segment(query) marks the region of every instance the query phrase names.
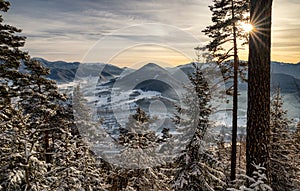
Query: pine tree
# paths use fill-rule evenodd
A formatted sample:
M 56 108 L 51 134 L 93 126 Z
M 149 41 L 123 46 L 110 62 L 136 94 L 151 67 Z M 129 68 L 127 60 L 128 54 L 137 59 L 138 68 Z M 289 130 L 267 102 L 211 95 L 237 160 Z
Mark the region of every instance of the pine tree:
M 103 171 L 101 161 L 97 161 L 97 157 L 92 153 L 86 142 L 83 141 L 83 139 L 77 136 L 73 136 L 70 134 L 64 134 L 65 137 L 62 137 L 61 141 L 56 143 L 61 145 L 55 149 L 57 150 L 54 154 L 53 158 L 53 162 L 51 170 L 47 174 L 47 179 L 49 180 L 49 184 L 50 190 L 79 190 L 100 191 L 104 190 L 109 187 L 105 182 L 107 172 Z
M 296 165 L 297 170 L 294 175 L 295 175 L 295 178 L 293 182 L 294 183 L 294 187 L 299 188 L 300 188 L 300 120 L 297 125 L 297 129 L 296 130 L 293 134 L 293 139 L 295 144 L 294 149 L 295 147 L 295 153 L 296 153 L 294 157 L 294 161 Z
M 99 128 L 102 122 L 102 119 L 93 119 L 92 113 L 92 109 L 85 98 L 81 88 L 80 84 L 79 84 L 75 86 L 70 102 L 72 103 L 73 116 L 75 121 L 74 121 L 76 126 L 72 129 L 73 134 L 76 134 L 81 136 L 87 138 L 88 141 L 93 143 L 96 144 L 103 139 L 106 135 L 104 131 Z
M 19 70 L 22 60 L 28 60 L 28 54 L 20 50 L 24 45 L 25 41 L 25 37 L 18 34 L 22 31 L 21 30 L 13 26 L 3 23 L 3 16 L 1 13 L 0 18 L 0 92 L 1 102 L 4 106 L 10 104 L 12 99 L 18 95 L 19 89 L 19 83 L 23 83 L 19 79 L 23 77 L 23 74 Z M 9 10 L 10 4 L 8 1 L 0 0 L 0 12 L 6 12 Z
M 16 102 L 26 83 L 29 81 L 26 75 L 20 72 L 19 68 L 22 63 L 29 60 L 29 55 L 21 50 L 25 42 L 25 37 L 17 35 L 22 31 L 20 29 L 3 23 L 2 13 L 0 16 L 0 53 L 0 79 L 1 115 L 0 119 L 1 129 L 1 155 L 1 168 L 0 172 L 1 182 L 1 190 L 36 190 L 45 187 L 45 180 L 43 176 L 47 167 L 43 160 L 40 160 L 37 153 L 40 146 L 34 139 L 35 132 L 28 129 L 30 122 L 30 115 L 23 110 Z M 10 4 L 9 2 L 2 0 L 0 2 L 0 10 L 4 12 L 8 11 Z
M 251 178 L 250 179 L 251 184 L 250 184 L 249 188 L 255 191 L 257 190 L 262 191 L 272 191 L 272 188 L 266 183 L 268 182 L 266 174 L 264 173 L 266 170 L 265 168 L 260 166 L 261 165 L 252 165 L 254 166 L 256 170 L 253 173 L 253 177 Z
M 295 139 L 298 144 L 300 144 L 300 120 L 297 124 L 296 130 L 294 134 Z
M 250 0 L 250 21 L 254 27 L 254 31 L 250 33 L 249 46 L 248 73 L 248 97 L 247 120 L 246 156 L 247 164 L 247 175 L 251 177 L 255 169 L 252 165 L 253 163 L 261 165 L 266 168 L 266 174 L 269 180 L 270 171 L 269 166 L 270 120 L 270 60 L 271 38 L 271 20 L 272 0 Z
M 244 77 L 243 70 L 239 65 L 244 67 L 246 66 L 243 62 L 239 62 L 238 53 L 238 39 L 246 39 L 247 42 L 247 34 L 241 29 L 237 27 L 240 22 L 247 22 L 248 19 L 247 14 L 249 11 L 249 1 L 239 0 L 214 0 L 212 6 L 209 7 L 212 12 L 212 22 L 215 23 L 211 26 L 208 26 L 203 32 L 211 38 L 213 39 L 205 48 L 210 52 L 220 67 L 226 81 L 231 78 L 233 78 L 233 84 L 227 91 L 228 93 L 232 91 L 233 87 L 233 101 L 232 124 L 232 141 L 231 164 L 231 180 L 235 180 L 236 158 L 236 151 L 237 137 L 238 93 L 238 72 L 240 72 L 242 77 Z M 229 46 L 229 48 L 225 49 L 224 46 Z M 233 62 L 229 60 L 233 58 Z
M 64 129 L 68 128 L 61 125 L 65 123 L 58 124 L 59 120 L 65 120 L 58 116 L 58 113 L 66 99 L 64 96 L 59 93 L 55 82 L 45 78 L 50 73 L 49 69 L 44 67 L 38 60 L 30 60 L 24 62 L 25 68 L 24 74 L 25 74 L 27 80 L 22 88 L 21 94 L 18 101 L 23 109 L 25 113 L 30 115 L 30 123 L 28 127 L 32 130 L 37 131 L 35 135 L 36 141 L 40 142 L 42 147 L 40 151 L 44 153 L 43 159 L 49 164 L 51 163 L 51 154 L 53 151 L 52 145 L 55 143 L 55 133 L 61 131 L 60 127 Z
M 8 104 L 11 100 L 13 98 L 17 96 L 18 92 L 19 83 L 23 83 L 19 79 L 24 76 L 18 70 L 22 60 L 28 60 L 28 54 L 20 50 L 24 45 L 25 41 L 25 37 L 18 35 L 21 31 L 21 30 L 13 26 L 9 25 L 3 23 L 3 17 L 1 13 L 0 18 L 0 83 L 1 81 L 0 88 L 0 97 L 5 99 L 5 103 Z M 0 11 L 7 12 L 10 6 L 9 2 L 2 0 L 0 0 Z
M 290 122 L 286 117 L 287 110 L 283 110 L 283 100 L 280 95 L 280 91 L 278 88 L 271 102 L 271 111 L 270 124 L 271 130 L 270 157 L 271 186 L 274 191 L 287 190 L 292 190 L 295 188 L 292 181 L 296 180 L 295 173 L 300 169 L 297 169 L 297 163 L 295 162 L 295 158 L 297 155 L 296 147 L 296 143 L 293 139 L 291 129 L 289 128 Z
M 162 136 L 158 136 L 155 131 L 150 127 L 155 121 L 149 116 L 139 107 L 138 107 L 135 114 L 129 116 L 128 122 L 125 126 L 125 128 L 120 128 L 120 133 L 118 143 L 124 147 L 123 154 L 126 154 L 129 161 L 125 161 L 124 165 L 130 167 L 131 164 L 136 168 L 142 168 L 150 166 L 156 166 L 161 163 L 162 158 L 156 157 L 157 147 L 163 143 L 168 137 L 168 131 L 165 129 L 162 130 Z M 136 163 L 136 159 L 140 159 L 138 163 Z M 128 158 L 130 155 L 132 159 Z M 130 161 L 134 162 L 130 164 Z
M 1 139 L 0 145 L 1 149 L 0 157 L 1 161 L 0 176 L 0 190 L 55 190 L 59 189 L 70 190 L 74 189 L 95 190 L 102 190 L 104 186 L 102 181 L 105 176 L 95 157 L 91 153 L 85 142 L 77 135 L 72 135 L 72 130 L 74 126 L 74 119 L 72 111 L 66 101 L 66 97 L 58 92 L 57 85 L 52 81 L 46 78 L 50 71 L 39 62 L 30 58 L 28 54 L 21 51 L 20 48 L 24 45 L 25 37 L 17 36 L 16 33 L 22 31 L 12 26 L 2 24 L 3 19 L 1 14 L 1 23 L 0 36 L 1 44 L 0 48 L 1 52 L 0 60 L 0 83 L 1 96 L 0 107 L 0 121 L 1 127 L 0 131 Z M 9 6 L 8 2 L 0 0 L 1 11 L 7 11 Z M 66 175 L 71 175 L 66 179 Z M 22 64 L 22 71 L 20 67 Z
M 26 77 L 26 86 L 22 87 L 16 110 L 20 114 L 13 116 L 18 118 L 21 122 L 12 124 L 13 129 L 17 129 L 13 137 L 11 137 L 12 141 L 16 139 L 15 144 L 18 147 L 12 152 L 17 153 L 26 153 L 11 161 L 18 164 L 20 160 L 24 162 L 19 165 L 24 168 L 13 166 L 13 171 L 17 171 L 16 176 L 10 176 L 13 181 L 17 175 L 20 177 L 15 185 L 20 187 L 14 187 L 13 190 L 19 190 L 24 187 L 27 190 L 40 190 L 38 189 L 53 190 L 60 189 L 67 190 L 74 189 L 97 190 L 103 190 L 103 174 L 100 167 L 98 167 L 94 156 L 92 156 L 88 147 L 78 135 L 73 136 L 72 131 L 74 124 L 71 108 L 67 107 L 65 97 L 59 93 L 56 84 L 52 81 L 45 78 L 49 71 L 48 69 L 43 67 L 37 60 L 31 60 L 25 63 L 24 79 Z M 10 187 L 4 187 L 4 189 L 10 189 Z
M 243 177 L 239 180 L 242 180 L 243 184 L 243 185 L 236 189 L 237 188 L 229 188 L 226 190 L 231 191 L 272 191 L 272 188 L 266 183 L 267 181 L 267 177 L 265 173 L 266 169 L 260 165 L 257 165 L 253 164 L 253 166 L 255 169 L 255 170 L 252 177 L 246 176 L 241 176 Z M 246 186 L 247 183 L 243 179 L 248 179 L 249 185 L 250 186 Z
M 7 108 L 1 111 L 0 122 L 1 120 L 0 143 L 1 150 L 0 159 L 1 166 L 0 171 L 0 190 L 6 191 L 25 190 L 38 190 L 47 187 L 47 182 L 44 176 L 47 171 L 47 167 L 45 161 L 39 159 L 39 150 L 40 144 L 34 140 L 34 136 L 35 132 L 28 129 L 28 126 L 30 123 L 29 115 L 24 115 L 22 110 L 16 110 L 12 108 Z
M 60 104 L 61 107 L 59 108 L 55 126 L 59 128 L 60 126 L 60 131 L 55 134 L 55 144 L 53 149 L 54 153 L 52 157 L 51 169 L 46 176 L 48 177 L 50 190 L 94 190 L 104 190 L 109 186 L 104 183 L 108 173 L 104 172 L 102 160 L 98 160 L 97 156 L 92 151 L 90 147 L 90 139 L 86 139 L 87 133 L 82 131 L 83 126 L 89 128 L 94 127 L 96 124 L 90 121 L 89 110 L 86 106 L 85 100 L 83 96 L 80 92 L 80 87 L 76 85 L 72 98 L 63 104 Z M 78 126 L 80 126 L 80 132 L 78 127 Z M 80 117 L 76 116 L 80 114 Z
M 44 175 L 50 166 L 45 159 L 46 154 L 51 151 L 45 149 L 45 143 L 41 141 L 41 129 L 37 128 L 35 124 L 45 125 L 44 121 L 40 121 L 37 117 L 41 110 L 37 110 L 34 108 L 41 108 L 44 106 L 39 102 L 34 102 L 36 105 L 28 103 L 28 101 L 37 101 L 37 99 L 33 100 L 28 99 L 24 99 L 24 95 L 30 96 L 30 94 L 36 91 L 33 84 L 30 84 L 35 76 L 28 73 L 22 73 L 19 77 L 18 81 L 22 81 L 22 85 L 19 84 L 18 89 L 18 93 L 15 101 L 11 104 L 11 110 L 15 112 L 11 117 L 10 125 L 6 132 L 10 132 L 8 135 L 12 133 L 14 137 L 8 136 L 7 140 L 13 144 L 12 149 L 10 151 L 13 156 L 17 155 L 17 158 L 11 158 L 10 162 L 15 165 L 11 166 L 13 171 L 17 171 L 16 176 L 20 176 L 14 186 L 21 186 L 13 189 L 37 190 L 46 187 L 46 180 Z M 11 189 L 11 187 L 6 187 L 8 184 L 3 188 L 7 189 Z M 17 82 L 11 81 L 12 86 Z M 41 93 L 39 96 L 46 96 Z M 29 61 L 24 61 L 26 62 L 31 63 L 30 59 Z
M 239 39 L 245 44 L 248 40 L 248 36 L 247 32 L 243 31 L 242 27 L 238 27 L 243 23 L 247 23 L 249 19 L 248 12 L 249 14 L 249 1 L 237 0 L 213 0 L 213 5 L 209 6 L 210 10 L 212 13 L 212 19 L 213 25 L 206 27 L 202 32 L 213 40 L 207 45 L 204 47 L 211 53 L 213 58 L 221 67 L 225 71 L 222 71 L 228 75 L 228 72 L 233 71 L 229 65 L 233 63 L 231 62 L 224 63 L 224 61 L 237 56 L 237 52 L 233 52 L 238 50 L 237 43 Z M 229 46 L 229 48 L 226 47 Z
M 177 112 L 175 115 L 175 121 L 179 126 L 178 128 L 184 137 L 181 139 L 186 141 L 186 146 L 175 162 L 176 173 L 174 179 L 174 184 L 173 186 L 174 190 L 220 190 L 225 186 L 224 179 L 224 175 L 221 170 L 221 166 L 214 153 L 205 147 L 205 140 L 208 136 L 208 131 L 210 127 L 209 116 L 211 112 L 210 99 L 210 92 L 207 81 L 204 77 L 202 72 L 196 63 L 194 63 L 195 72 L 189 76 L 192 85 L 192 89 L 187 95 L 182 106 L 177 107 Z
M 129 116 L 128 122 L 124 128 L 120 128 L 120 134 L 117 142 L 125 148 L 121 152 L 120 156 L 122 163 L 115 167 L 110 177 L 110 182 L 112 185 L 111 190 L 154 190 L 152 191 L 161 190 L 171 190 L 169 183 L 169 177 L 162 172 L 159 167 L 159 164 L 161 164 L 161 160 L 156 158 L 155 150 L 160 143 L 164 138 L 157 136 L 155 131 L 151 130 L 150 126 L 152 119 L 139 107 L 138 107 L 135 114 Z

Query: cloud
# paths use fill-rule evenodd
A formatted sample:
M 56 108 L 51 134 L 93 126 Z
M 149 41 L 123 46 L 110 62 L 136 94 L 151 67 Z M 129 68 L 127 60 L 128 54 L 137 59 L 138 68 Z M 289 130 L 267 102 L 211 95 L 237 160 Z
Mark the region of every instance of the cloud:
M 115 0 L 89 0 L 85 1 L 77 0 L 54 0 L 50 1 L 42 0 L 31 0 L 23 1 L 11 0 L 11 9 L 7 16 L 7 21 L 23 29 L 23 34 L 27 36 L 30 43 L 27 42 L 26 48 L 34 55 L 47 55 L 47 52 L 62 52 L 58 55 L 58 59 L 73 60 L 79 57 L 75 55 L 85 55 L 81 52 L 89 51 L 87 47 L 105 36 L 110 36 L 115 35 L 115 39 L 125 39 L 128 41 L 143 42 L 146 40 L 147 42 L 158 43 L 162 37 L 167 40 L 180 39 L 184 38 L 172 32 L 166 31 L 161 31 L 162 34 L 158 34 L 159 28 L 145 28 L 138 31 L 126 31 L 126 33 L 120 30 L 124 28 L 144 23 L 163 23 L 175 26 L 182 30 L 194 33 L 199 37 L 200 27 L 196 27 L 204 24 L 204 22 L 199 22 L 199 15 L 195 16 L 196 13 L 207 13 L 209 0 L 204 1 L 180 0 L 170 2 L 154 0 L 150 1 L 130 0 L 125 1 Z M 207 14 L 204 15 L 203 21 L 209 21 Z M 49 54 L 46 58 L 55 59 L 53 54 Z M 67 58 L 60 58 L 65 52 Z M 117 43 L 111 42 L 111 45 L 117 46 Z M 154 35 L 149 34 L 149 30 L 153 31 Z M 73 46 L 77 43 L 77 50 Z M 142 33 L 147 33 L 147 36 L 143 36 Z M 67 54 L 67 51 L 75 51 Z M 76 56 L 70 59 L 70 55 Z M 87 48 L 83 51 L 82 46 Z M 110 46 L 108 42 L 105 46 Z M 53 49 L 57 51 L 50 51 Z
M 6 22 L 23 29 L 23 34 L 28 37 L 26 47 L 33 56 L 41 56 L 51 60 L 58 60 L 56 59 L 71 61 L 81 60 L 89 49 L 100 39 L 108 37 L 113 40 L 102 45 L 106 47 L 102 55 L 116 49 L 112 46 L 122 46 L 128 42 L 147 42 L 158 43 L 164 41 L 169 41 L 192 51 L 194 46 L 199 42 L 203 42 L 209 40 L 201 32 L 211 21 L 211 14 L 208 7 L 212 2 L 211 0 L 174 0 L 170 1 L 152 0 L 59 0 L 28 0 L 24 1 L 18 0 L 10 0 L 11 4 L 11 10 L 5 16 Z M 274 41 L 274 46 L 278 47 L 278 43 L 282 41 L 287 42 L 290 37 L 296 38 L 298 43 L 289 46 L 300 46 L 300 42 L 297 37 L 297 32 L 299 35 L 300 19 L 300 4 L 298 0 L 278 0 L 274 2 L 273 13 Z M 138 27 L 133 27 L 133 31 L 127 30 L 122 30 L 132 26 L 142 25 L 140 24 L 155 23 L 166 24 L 179 29 L 170 31 L 165 27 L 160 28 Z M 185 42 L 184 32 L 189 33 L 196 38 L 195 42 Z M 288 47 L 289 43 L 284 45 Z

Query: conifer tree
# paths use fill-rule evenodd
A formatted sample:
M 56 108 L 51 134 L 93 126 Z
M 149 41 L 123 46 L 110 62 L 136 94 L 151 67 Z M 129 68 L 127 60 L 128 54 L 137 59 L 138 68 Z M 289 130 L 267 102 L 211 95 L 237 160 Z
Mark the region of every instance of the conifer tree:
M 92 151 L 89 143 L 89 139 L 86 139 L 87 134 L 81 130 L 84 123 L 86 128 L 94 127 L 95 124 L 89 120 L 89 111 L 84 102 L 86 101 L 80 91 L 79 86 L 76 86 L 72 96 L 71 101 L 69 100 L 60 105 L 55 121 L 57 122 L 54 126 L 58 128 L 55 134 L 55 144 L 53 148 L 54 152 L 51 163 L 51 170 L 47 173 L 48 183 L 51 190 L 87 190 L 104 190 L 108 186 L 105 184 L 106 174 L 102 168 L 102 163 Z M 76 116 L 80 110 L 80 117 Z M 79 132 L 78 126 L 81 126 Z
M 300 144 L 300 120 L 297 124 L 295 133 L 294 134 L 295 139 L 298 144 Z
M 29 80 L 26 75 L 20 72 L 19 68 L 22 63 L 29 60 L 28 54 L 19 49 L 24 46 L 25 41 L 25 37 L 18 35 L 22 31 L 10 25 L 3 24 L 3 18 L 1 13 L 0 18 L 0 79 L 1 115 L 0 119 L 1 129 L 1 155 L 1 166 L 0 173 L 1 181 L 0 190 L 30 190 L 28 189 L 36 190 L 45 186 L 45 180 L 43 176 L 46 168 L 44 161 L 39 159 L 37 154 L 40 144 L 36 142 L 34 138 L 35 132 L 28 129 L 30 122 L 30 114 L 26 113 L 21 106 L 16 103 L 17 98 L 20 96 L 24 86 Z M 4 12 L 8 11 L 10 4 L 9 2 L 2 0 L 0 2 L 0 11 Z
M 205 47 L 212 55 L 218 65 L 219 65 L 224 77 L 225 82 L 226 81 L 231 78 L 233 78 L 233 84 L 226 92 L 233 95 L 232 129 L 232 141 L 231 164 L 231 180 L 235 180 L 236 158 L 236 152 L 237 132 L 238 98 L 238 72 L 240 72 L 242 78 L 246 77 L 243 73 L 246 67 L 245 63 L 239 61 L 238 54 L 238 40 L 240 39 L 244 40 L 244 45 L 247 41 L 247 33 L 237 26 L 242 22 L 247 22 L 248 18 L 249 8 L 249 1 L 239 0 L 213 0 L 213 5 L 209 7 L 212 12 L 212 19 L 213 25 L 209 26 L 203 31 L 208 37 L 212 38 L 212 41 Z M 230 59 L 234 59 L 233 63 Z M 230 48 L 225 48 L 227 46 Z M 241 65 L 243 68 L 242 70 Z
M 102 186 L 101 182 L 103 175 L 100 168 L 84 142 L 77 137 L 72 136 L 71 132 L 74 122 L 71 110 L 67 108 L 65 96 L 59 93 L 55 82 L 45 78 L 49 74 L 49 70 L 36 60 L 32 60 L 27 53 L 22 52 L 20 49 L 24 44 L 25 38 L 16 34 L 22 31 L 9 25 L 2 24 L 3 20 L 1 15 L 0 20 L 1 24 L 0 33 L 0 49 L 1 53 L 0 58 L 0 92 L 1 96 L 0 103 L 0 121 L 1 127 L 0 131 L 1 139 L 0 144 L 1 150 L 0 157 L 1 161 L 0 174 L 0 190 L 6 191 L 13 190 L 55 190 L 60 189 L 71 190 L 69 189 L 101 190 Z M 6 1 L 0 0 L 0 11 L 7 11 L 10 4 Z M 70 178 L 72 181 L 64 181 L 66 175 L 64 172 L 71 171 L 76 169 Z M 67 165 L 63 162 L 70 160 Z M 25 67 L 20 70 L 20 65 Z M 74 184 L 70 183 L 76 179 Z
M 212 39 L 204 48 L 208 50 L 212 55 L 212 59 L 216 61 L 221 67 L 225 71 L 223 71 L 227 76 L 232 73 L 233 70 L 229 67 L 232 62 L 223 63 L 223 62 L 238 55 L 237 54 L 234 49 L 238 49 L 238 44 L 236 44 L 240 39 L 243 43 L 247 43 L 248 39 L 248 35 L 247 32 L 243 31 L 242 27 L 238 27 L 244 22 L 247 23 L 249 19 L 249 1 L 237 0 L 213 0 L 213 5 L 209 6 L 210 10 L 212 13 L 212 19 L 213 25 L 208 26 L 202 32 Z M 229 48 L 226 47 L 229 46 Z
M 20 166 L 12 166 L 12 172 L 16 171 L 15 175 L 11 175 L 9 169 L 5 169 L 4 173 L 9 173 L 9 178 L 6 179 L 4 189 L 20 190 L 26 188 L 25 190 L 37 190 L 42 189 L 47 190 L 55 190 L 60 189 L 67 190 L 74 189 L 97 190 L 103 190 L 104 185 L 103 182 L 104 174 L 101 169 L 97 164 L 94 156 L 92 156 L 88 147 L 78 135 L 72 135 L 72 129 L 74 129 L 74 121 L 71 108 L 69 108 L 65 101 L 65 97 L 59 93 L 56 84 L 52 81 L 45 78 L 49 71 L 48 69 L 44 67 L 37 60 L 30 60 L 25 63 L 25 70 L 23 78 L 27 84 L 19 90 L 21 91 L 18 101 L 17 109 L 13 119 L 17 117 L 20 122 L 17 123 L 13 121 L 10 129 L 2 133 L 6 133 L 11 131 L 16 133 L 9 140 L 15 145 L 11 151 L 13 156 L 19 153 L 25 153 L 16 156 L 19 158 L 11 158 L 11 164 L 19 164 Z M 11 181 L 15 181 L 16 178 L 19 182 L 14 182 L 14 187 L 7 187 Z M 21 163 L 16 161 L 23 161 Z
M 54 151 L 52 146 L 55 142 L 55 133 L 61 131 L 60 127 L 64 129 L 68 128 L 61 125 L 65 123 L 58 124 L 58 120 L 68 120 L 58 116 L 63 103 L 66 101 L 66 98 L 58 92 L 58 89 L 55 82 L 45 78 L 50 73 L 49 69 L 44 67 L 39 61 L 32 59 L 24 62 L 25 68 L 25 73 L 27 81 L 25 82 L 21 92 L 19 102 L 25 113 L 30 115 L 30 125 L 27 127 L 38 132 L 35 134 L 37 141 L 41 143 L 42 148 L 41 152 L 45 153 L 43 157 L 47 164 L 51 164 L 51 153 Z
M 160 141 L 163 139 L 155 134 L 156 132 L 150 128 L 151 120 L 150 116 L 145 113 L 145 111 L 138 107 L 135 114 L 129 116 L 128 122 L 124 128 L 120 128 L 120 133 L 118 141 L 124 148 L 121 152 L 121 159 L 122 163 L 117 165 L 120 167 L 115 167 L 110 177 L 110 182 L 112 185 L 111 190 L 165 190 L 167 191 L 172 189 L 169 184 L 170 180 L 168 176 L 161 172 L 158 165 L 161 163 L 155 156 L 155 150 L 160 143 Z
M 88 145 L 82 138 L 76 135 L 72 136 L 70 132 L 69 134 L 64 134 L 61 140 L 56 142 L 60 146 L 55 149 L 57 150 L 54 154 L 53 158 L 53 162 L 51 170 L 47 174 L 48 184 L 51 190 L 81 190 L 100 191 L 104 190 L 109 187 L 105 182 L 107 172 L 103 171 L 101 161 L 97 161 L 97 157 L 92 153 Z
M 295 176 L 294 185 L 295 187 L 300 188 L 300 120 L 297 125 L 296 131 L 293 134 L 293 139 L 295 143 L 295 151 L 296 155 L 294 157 L 294 162 L 296 162 L 296 168 L 299 169 L 295 172 Z
M 287 190 L 291 190 L 295 189 L 293 181 L 298 179 L 294 174 L 300 170 L 297 167 L 297 144 L 293 138 L 291 130 L 289 127 L 291 122 L 286 118 L 287 110 L 283 110 L 283 99 L 278 88 L 271 102 L 271 108 L 270 125 L 271 129 L 270 152 L 270 162 L 271 182 L 271 186 L 274 191 Z
M 28 126 L 30 123 L 29 115 L 24 115 L 22 110 L 16 110 L 11 107 L 4 110 L 1 110 L 0 115 L 1 126 L 0 135 L 0 149 L 1 147 L 0 162 L 1 166 L 0 171 L 0 190 L 6 191 L 25 190 L 32 190 L 47 189 L 47 182 L 45 176 L 44 176 L 47 171 L 47 166 L 44 160 L 39 159 L 39 152 L 40 144 L 34 140 L 34 136 L 35 132 L 28 129 Z
M 226 189 L 229 191 L 273 191 L 270 185 L 267 184 L 267 177 L 265 173 L 266 169 L 260 165 L 257 165 L 253 164 L 253 166 L 255 169 L 255 170 L 252 177 L 247 176 L 237 177 L 240 179 L 236 180 L 242 182 L 242 185 L 239 185 L 238 188 L 231 188 L 233 187 Z M 249 185 L 247 185 L 247 181 L 244 180 L 247 179 L 249 183 Z
M 208 129 L 210 128 L 209 117 L 211 112 L 210 99 L 210 92 L 208 84 L 196 62 L 194 65 L 195 70 L 190 76 L 191 86 L 192 90 L 187 92 L 194 92 L 193 95 L 187 93 L 186 100 L 183 100 L 183 105 L 177 107 L 177 112 L 175 115 L 175 122 L 179 125 L 182 132 L 183 138 L 187 142 L 186 147 L 176 160 L 175 165 L 176 173 L 174 179 L 174 184 L 173 186 L 174 190 L 221 190 L 225 185 L 223 172 L 221 170 L 222 168 L 214 153 L 205 147 L 205 140 L 207 137 Z M 186 136 L 190 138 L 187 141 Z
M 12 87 L 19 81 L 22 81 L 22 84 L 18 84 L 18 93 L 16 98 L 17 102 L 16 101 L 10 104 L 10 109 L 13 113 L 10 120 L 5 124 L 9 125 L 2 133 L 6 134 L 7 139 L 6 140 L 8 145 L 12 147 L 7 154 L 11 156 L 9 163 L 11 164 L 9 168 L 4 169 L 4 173 L 8 173 L 12 170 L 16 174 L 8 177 L 12 180 L 17 178 L 18 182 L 15 182 L 14 189 L 36 190 L 48 187 L 45 175 L 50 166 L 50 161 L 47 161 L 47 155 L 50 156 L 50 146 L 50 142 L 44 143 L 45 137 L 43 133 L 43 128 L 47 128 L 47 132 L 50 130 L 49 126 L 52 116 L 56 114 L 51 108 L 51 107 L 43 102 L 42 103 L 37 99 L 42 96 L 45 102 L 48 95 L 35 89 L 35 85 L 36 81 L 33 79 L 36 77 L 33 73 L 37 72 L 37 70 L 33 68 L 26 70 L 31 73 L 23 73 L 17 77 L 19 78 L 17 82 L 11 81 Z M 40 112 L 44 109 L 53 112 L 49 115 L 46 121 L 37 117 L 43 114 Z M 10 184 L 5 184 L 4 189 L 11 190 Z M 44 79 L 40 78 L 38 84 L 41 85 Z M 25 65 L 32 64 L 30 59 Z M 39 96 L 31 96 L 36 94 Z M 11 157 L 13 156 L 19 156 L 17 157 Z
M 10 102 L 10 99 L 16 97 L 18 93 L 18 84 L 23 82 L 18 79 L 23 76 L 18 70 L 22 60 L 27 60 L 29 55 L 21 50 L 24 45 L 25 41 L 25 37 L 19 35 L 21 30 L 13 26 L 3 23 L 3 17 L 1 13 L 0 18 L 0 82 L 1 80 L 0 87 L 0 97 L 5 98 L 5 102 L 8 103 Z M 10 4 L 9 2 L 4 0 L 0 0 L 0 12 L 6 12 L 9 10 Z

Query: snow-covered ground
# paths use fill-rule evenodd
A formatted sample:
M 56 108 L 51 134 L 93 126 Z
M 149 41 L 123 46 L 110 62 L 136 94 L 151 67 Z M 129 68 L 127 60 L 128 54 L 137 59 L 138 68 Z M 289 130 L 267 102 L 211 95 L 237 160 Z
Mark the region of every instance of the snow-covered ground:
M 106 81 L 98 83 L 98 77 L 87 77 L 80 80 L 80 83 L 72 82 L 59 85 L 60 89 L 71 92 L 73 86 L 80 84 L 81 90 L 93 115 L 97 119 L 102 119 L 103 123 L 102 127 L 113 132 L 117 128 L 125 126 L 128 121 L 129 115 L 134 113 L 139 104 L 148 103 L 147 108 L 143 108 L 146 112 L 157 119 L 157 123 L 152 127 L 155 129 L 161 129 L 165 124 L 166 119 L 171 119 L 174 115 L 175 108 L 172 106 L 179 101 L 163 96 L 160 92 L 154 91 L 143 91 L 139 89 L 131 90 L 123 90 L 115 87 Z M 230 128 L 232 121 L 231 115 L 232 103 L 232 99 L 230 96 L 225 98 L 219 99 L 217 98 L 213 100 L 212 104 L 215 109 L 210 118 L 214 125 L 220 131 L 225 128 L 230 134 Z M 291 93 L 283 94 L 284 98 L 284 109 L 288 110 L 288 117 L 293 123 L 294 126 L 299 119 L 300 108 L 299 99 L 296 94 Z M 239 91 L 239 104 L 238 119 L 239 133 L 244 133 L 246 125 L 247 103 L 247 91 Z M 167 102 L 172 103 L 168 105 L 164 104 Z M 170 120 L 166 124 L 170 125 Z

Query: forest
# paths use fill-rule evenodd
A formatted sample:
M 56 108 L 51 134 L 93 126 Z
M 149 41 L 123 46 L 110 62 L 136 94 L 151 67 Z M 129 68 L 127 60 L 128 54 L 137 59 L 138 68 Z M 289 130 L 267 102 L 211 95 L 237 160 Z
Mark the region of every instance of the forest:
M 206 63 L 214 63 L 222 72 L 223 82 L 229 80 L 230 84 L 223 93 L 232 97 L 232 108 L 231 141 L 226 141 L 222 135 L 214 135 L 210 133 L 213 126 L 209 118 L 216 108 L 211 105 L 212 93 L 199 60 L 192 63 L 193 71 L 188 76 L 189 84 L 181 104 L 174 105 L 175 111 L 171 120 L 181 133 L 172 135 L 169 128 L 162 128 L 158 135 L 151 127 L 155 117 L 144 111 L 141 107 L 137 107 L 133 114 L 128 115 L 128 121 L 125 126 L 118 129 L 119 134 L 112 139 L 122 148 L 118 158 L 114 158 L 119 164 L 114 164 L 94 151 L 90 143 L 105 140 L 110 135 L 96 131 L 103 121 L 93 121 L 86 100 L 80 90 L 80 86 L 73 87 L 72 94 L 66 94 L 59 90 L 57 82 L 48 78 L 50 70 L 38 60 L 31 57 L 29 52 L 23 50 L 27 38 L 22 35 L 22 30 L 6 23 L 3 15 L 14 5 L 5 0 L 0 0 L 0 114 L 0 191 L 92 191 L 96 190 L 107 191 L 229 191 L 300 191 L 300 121 L 293 129 L 287 115 L 287 111 L 283 107 L 284 101 L 279 88 L 272 95 L 270 84 L 271 24 L 272 0 L 213 0 L 209 8 L 212 14 L 212 24 L 201 31 L 210 38 L 210 42 L 203 47 L 195 47 L 196 53 L 205 50 Z M 248 83 L 247 120 L 246 133 L 245 137 L 238 136 L 238 99 L 239 95 L 238 84 L 240 80 Z M 238 50 L 241 46 L 249 46 L 248 62 L 239 60 Z M 163 154 L 157 158 L 157 149 Z M 237 27 L 242 22 L 244 27 Z M 86 140 L 87 133 L 91 139 Z M 79 126 L 85 131 L 78 130 Z

